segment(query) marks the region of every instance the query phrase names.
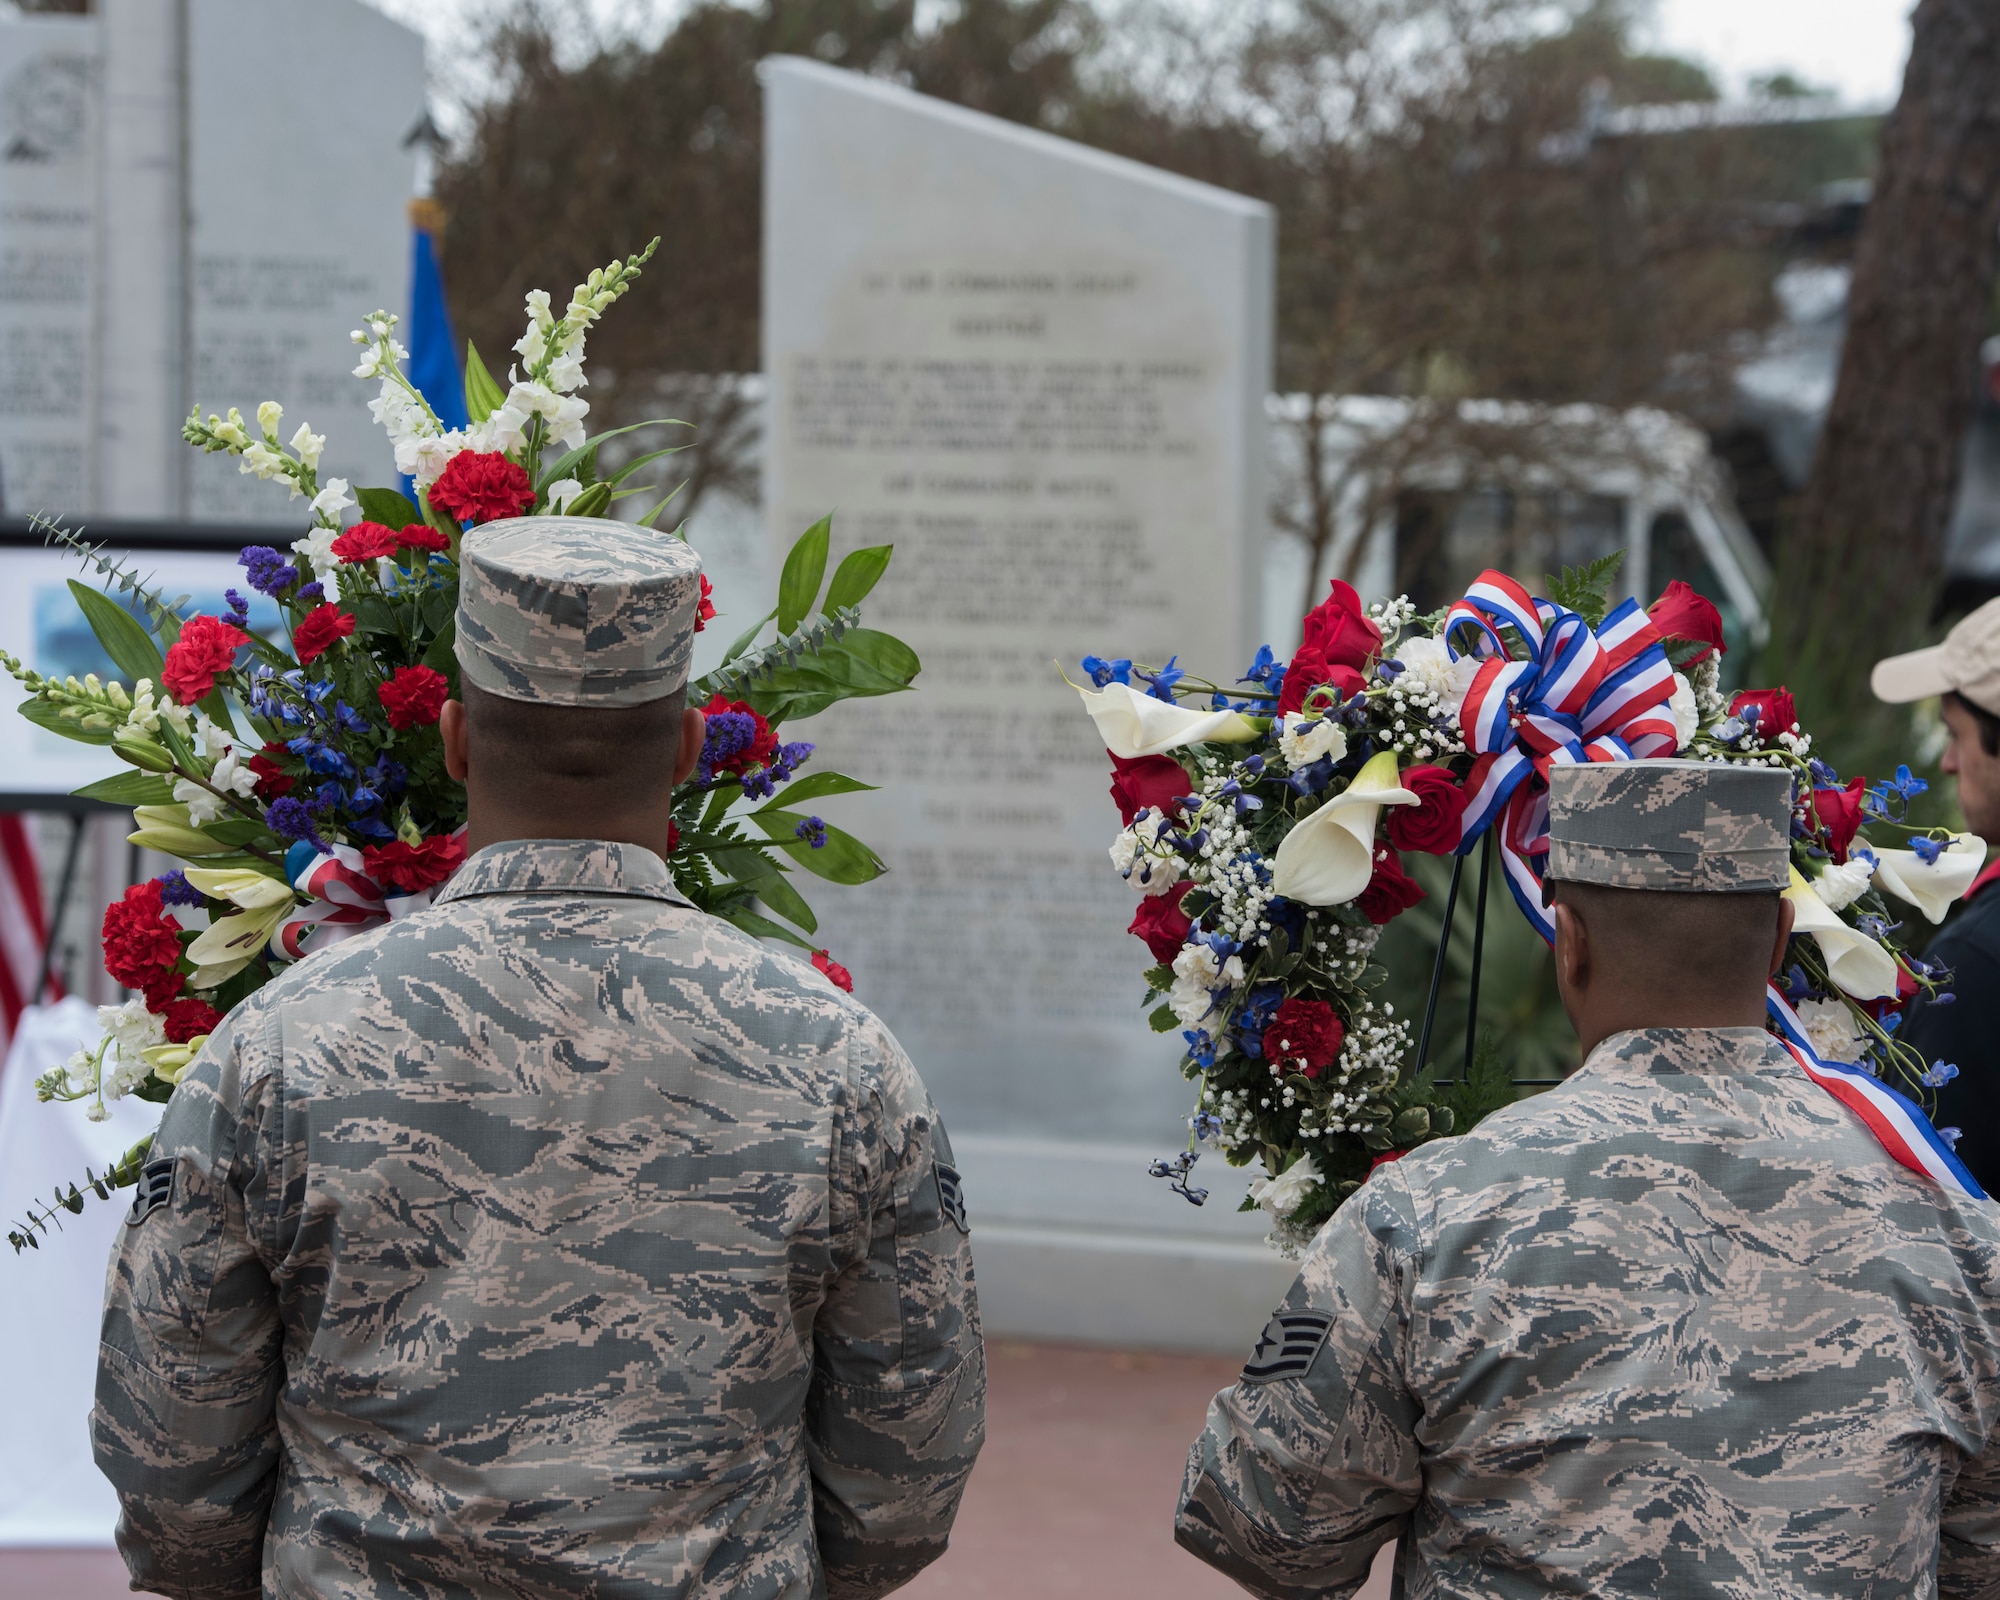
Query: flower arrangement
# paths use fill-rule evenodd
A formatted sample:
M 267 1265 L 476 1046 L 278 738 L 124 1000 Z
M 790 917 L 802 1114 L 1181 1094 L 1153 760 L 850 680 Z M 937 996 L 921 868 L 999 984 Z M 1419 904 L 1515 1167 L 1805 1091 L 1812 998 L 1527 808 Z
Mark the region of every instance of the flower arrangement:
M 389 919 L 421 910 L 464 861 L 465 791 L 445 770 L 438 718 L 457 685 L 454 637 L 460 537 L 470 526 L 521 515 L 605 516 L 642 489 L 634 475 L 673 449 L 644 454 L 611 471 L 599 458 L 609 434 L 586 435 L 583 362 L 587 332 L 637 277 L 655 247 L 591 273 L 557 317 L 544 290 L 527 295 L 528 322 L 504 391 L 468 344 L 465 369 L 469 428 L 447 431 L 402 369 L 393 316 L 377 311 L 352 337 L 363 353 L 354 375 L 380 384 L 372 406 L 417 497 L 318 477 L 324 439 L 304 424 L 281 443 L 281 405 L 187 419 L 183 438 L 307 500 L 308 529 L 286 550 L 254 545 L 240 553 L 245 585 L 277 602 L 280 637 L 252 631 L 249 597 L 230 589 L 227 615 L 192 615 L 66 528 L 43 526 L 106 581 L 69 587 L 123 682 L 47 678 L 0 650 L 0 662 L 28 691 L 20 711 L 44 729 L 110 749 L 128 768 L 77 793 L 134 809 L 132 842 L 177 858 L 178 868 L 126 890 L 102 921 L 105 968 L 135 998 L 100 1010 L 103 1038 L 38 1081 L 42 1100 L 86 1102 L 90 1116 L 125 1094 L 162 1103 L 221 1018 L 290 963 Z M 830 520 L 802 534 L 783 564 L 775 605 L 734 640 L 718 669 L 688 686 L 706 724 L 696 775 L 673 795 L 670 871 L 695 905 L 754 934 L 800 946 L 831 984 L 851 989 L 848 971 L 812 944 L 816 920 L 792 869 L 838 883 L 864 883 L 883 869 L 868 846 L 803 807 L 871 786 L 830 770 L 800 774 L 814 748 L 779 732 L 844 699 L 907 690 L 920 662 L 897 638 L 860 627 L 858 608 L 889 566 L 889 546 L 852 551 L 828 579 Z M 17 1252 L 60 1215 L 135 1179 L 150 1141 L 141 1141 L 108 1174 L 89 1173 L 8 1233 Z M 717 615 L 704 577 L 697 632 Z
M 1161 668 L 1086 655 L 1081 696 L 1112 756 L 1112 793 L 1124 826 L 1109 848 L 1112 865 L 1140 897 L 1129 931 L 1146 942 L 1152 1027 L 1182 1036 L 1181 1073 L 1199 1085 L 1186 1149 L 1151 1170 L 1196 1205 L 1209 1194 L 1190 1180 L 1204 1144 L 1233 1165 L 1258 1165 L 1241 1208 L 1267 1211 L 1278 1247 L 1296 1251 L 1377 1166 L 1432 1138 L 1461 1130 L 1515 1093 L 1490 1072 L 1444 1087 L 1411 1054 L 1408 1024 L 1379 993 L 1388 974 L 1372 957 L 1381 928 L 1424 897 L 1402 864 L 1405 852 L 1463 856 L 1491 833 L 1516 902 L 1545 937 L 1554 937 L 1539 891 L 1547 844 L 1546 777 L 1555 762 L 1670 756 L 1779 765 L 1794 774 L 1793 899 L 1799 914 L 1786 990 L 1825 1060 L 1853 1061 L 1920 1098 L 1954 1073 L 1894 1039 L 1897 1014 L 1919 992 L 1945 999 L 1946 973 L 1903 952 L 1886 895 L 1915 906 L 1934 922 L 1969 884 L 1985 855 L 1982 841 L 1907 824 L 1905 802 L 1923 786 L 1903 768 L 1890 784 L 1841 783 L 1812 750 L 1783 689 L 1721 696 L 1718 665 L 1726 646 L 1715 606 L 1678 580 L 1648 609 L 1609 602 L 1616 557 L 1550 580 L 1546 599 L 1491 571 L 1448 608 L 1419 618 L 1406 598 L 1368 606 L 1342 581 L 1308 617 L 1289 663 L 1262 646 L 1243 677 L 1227 687 L 1193 677 L 1172 658 Z M 1900 836 L 1898 847 L 1864 842 L 1866 827 Z

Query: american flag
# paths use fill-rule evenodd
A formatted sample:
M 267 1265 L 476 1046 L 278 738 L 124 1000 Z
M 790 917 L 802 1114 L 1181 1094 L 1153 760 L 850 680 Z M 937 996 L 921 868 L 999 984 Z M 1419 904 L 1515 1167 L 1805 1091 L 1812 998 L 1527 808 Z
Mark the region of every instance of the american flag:
M 47 933 L 36 859 L 24 820 L 18 815 L 0 815 L 0 1060 L 4 1054 L 23 1009 L 41 998 L 33 993 L 41 969 Z

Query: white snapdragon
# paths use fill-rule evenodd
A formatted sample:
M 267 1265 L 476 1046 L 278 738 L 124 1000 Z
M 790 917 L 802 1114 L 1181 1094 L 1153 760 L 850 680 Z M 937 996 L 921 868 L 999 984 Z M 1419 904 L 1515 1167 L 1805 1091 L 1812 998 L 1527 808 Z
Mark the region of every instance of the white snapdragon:
M 241 451 L 239 474 L 254 476 L 262 480 L 283 479 L 291 481 L 291 461 L 282 453 L 260 440 L 251 442 Z M 300 492 L 293 481 L 292 490 L 294 497 Z
M 1865 1033 L 1856 1023 L 1847 1005 L 1838 999 L 1804 1001 L 1798 1008 L 1798 1014 L 1816 1054 L 1824 1060 L 1851 1063 L 1860 1062 L 1867 1041 Z
M 207 429 L 233 453 L 243 451 L 251 443 L 245 423 L 239 408 L 231 407 L 224 419 L 212 414 L 208 418 Z
M 1302 1155 L 1276 1176 L 1262 1176 L 1252 1180 L 1248 1187 L 1249 1197 L 1278 1221 L 1288 1218 L 1323 1179 L 1309 1154 Z
M 535 381 L 514 381 L 502 405 L 480 426 L 489 433 L 492 443 L 476 447 L 511 453 L 524 443 L 529 422 L 538 414 L 546 420 L 548 434 L 567 449 L 583 445 L 587 436 L 581 422 L 590 409 L 587 402 L 557 393 L 546 385 Z
M 566 395 L 588 383 L 583 367 L 582 335 L 578 334 L 575 347 L 566 351 L 550 363 L 545 381 L 551 389 Z
M 558 514 L 566 513 L 570 504 L 582 493 L 583 485 L 574 477 L 560 480 L 549 487 L 547 494 L 551 508 Z
M 1688 678 L 1676 670 L 1673 674 L 1673 690 L 1668 702 L 1668 707 L 1676 729 L 1676 750 L 1684 749 L 1700 726 L 1700 712 L 1695 689 Z
M 257 407 L 258 427 L 267 439 L 275 438 L 278 428 L 283 416 L 283 406 L 275 400 L 266 400 Z
M 1338 761 L 1346 755 L 1348 743 L 1345 728 L 1331 717 L 1310 717 L 1302 713 L 1291 713 L 1280 720 L 1280 751 L 1287 764 L 1297 772 L 1326 756 Z
M 1172 829 L 1172 822 L 1153 808 L 1145 808 L 1136 815 L 1132 824 L 1115 837 L 1109 852 L 1114 867 L 1127 882 L 1147 896 L 1155 896 L 1165 892 L 1183 879 L 1185 868 L 1181 855 L 1160 843 Z
M 1871 884 L 1877 860 L 1866 849 L 1856 849 L 1845 863 L 1829 864 L 1814 882 L 1816 892 L 1829 909 L 1837 912 L 1852 904 Z
M 292 552 L 309 560 L 314 570 L 323 580 L 335 571 L 339 563 L 332 553 L 332 544 L 342 535 L 339 527 L 315 526 L 290 545 Z
M 202 711 L 197 709 L 194 720 L 194 736 L 201 753 L 212 761 L 218 759 L 230 750 L 232 743 L 231 735 Z
M 1217 1010 L 1217 996 L 1240 985 L 1245 977 L 1241 961 L 1235 954 L 1222 961 L 1206 944 L 1190 944 L 1180 951 L 1173 964 L 1175 979 L 1168 995 L 1168 1004 L 1184 1027 L 1215 1034 L 1220 1026 L 1212 1019 Z
M 225 810 L 223 802 L 206 787 L 188 778 L 179 778 L 174 782 L 172 791 L 173 799 L 186 807 L 190 822 L 197 828 L 219 819 Z
M 290 448 L 308 470 L 316 472 L 325 444 L 325 436 L 312 432 L 308 424 L 301 423 L 290 441 Z

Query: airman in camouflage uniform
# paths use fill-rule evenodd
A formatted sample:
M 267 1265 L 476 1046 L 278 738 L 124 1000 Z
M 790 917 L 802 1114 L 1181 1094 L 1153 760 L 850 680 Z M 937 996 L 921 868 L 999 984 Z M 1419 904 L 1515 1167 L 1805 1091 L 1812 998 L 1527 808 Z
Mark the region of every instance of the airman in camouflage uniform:
M 945 1133 L 911 1064 L 881 1023 L 810 968 L 693 909 L 655 852 L 616 840 L 522 839 L 481 848 L 427 909 L 305 960 L 231 1013 L 176 1091 L 111 1266 L 94 1431 L 97 1459 L 121 1495 L 119 1541 L 137 1587 L 177 1597 L 875 1596 L 895 1588 L 940 1553 L 983 1434 L 984 1370 L 963 1205 Z M 475 531 L 465 541 L 459 647 L 466 677 L 511 698 L 567 706 L 677 695 L 685 681 L 699 569 L 684 545 L 603 521 L 540 520 Z
M 2000 1595 L 2000 1222 L 1990 1204 L 1958 1198 L 1890 1160 L 1871 1135 L 1759 1026 L 1683 1028 L 1667 1017 L 1605 1038 L 1564 1085 L 1381 1167 L 1323 1229 L 1235 1386 L 1217 1397 L 1187 1466 L 1177 1539 L 1258 1596 L 1352 1596 L 1382 1543 L 1399 1539 L 1396 1592 L 1404 1597 L 1653 1596 L 1795 1597 Z M 1649 762 L 1553 771 L 1551 875 L 1572 882 L 1687 894 L 1710 884 L 1768 893 L 1785 885 L 1789 779 L 1779 772 Z

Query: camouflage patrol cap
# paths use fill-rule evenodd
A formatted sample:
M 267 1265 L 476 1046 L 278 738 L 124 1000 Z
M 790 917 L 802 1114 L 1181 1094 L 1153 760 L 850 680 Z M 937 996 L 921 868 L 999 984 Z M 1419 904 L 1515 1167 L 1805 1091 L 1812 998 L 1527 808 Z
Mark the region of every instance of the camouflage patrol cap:
M 1792 787 L 1789 773 L 1771 767 L 1661 759 L 1553 766 L 1549 774 L 1550 848 L 1545 879 L 1616 887 L 1678 892 L 1782 890 L 1789 884 Z
M 491 522 L 466 534 L 462 543 L 455 650 L 464 679 L 482 690 L 513 700 L 562 705 L 625 706 L 662 699 L 686 683 L 700 589 L 700 560 L 691 547 L 676 537 L 616 521 L 584 517 L 538 516 Z

